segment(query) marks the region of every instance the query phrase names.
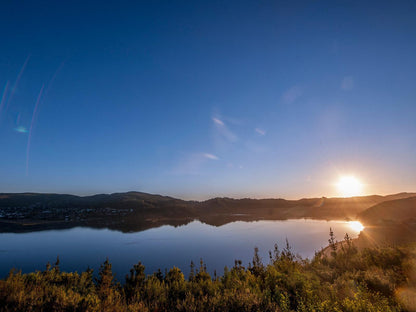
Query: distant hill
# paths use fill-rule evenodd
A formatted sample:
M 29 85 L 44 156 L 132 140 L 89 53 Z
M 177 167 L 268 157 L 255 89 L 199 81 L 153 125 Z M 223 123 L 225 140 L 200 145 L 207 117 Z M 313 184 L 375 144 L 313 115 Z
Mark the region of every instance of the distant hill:
M 414 243 L 416 240 L 416 196 L 412 197 L 385 201 L 371 207 L 360 213 L 357 217 L 365 226 L 365 229 L 361 232 L 357 241 L 357 246 L 362 247 L 385 246 L 395 246 L 407 243 Z
M 358 214 L 375 205 L 382 202 L 394 199 L 398 199 L 416 196 L 416 193 L 401 193 L 397 194 L 384 196 L 377 195 L 345 198 L 313 198 L 296 200 L 274 199 L 248 199 L 214 198 L 197 204 L 203 213 L 200 220 L 212 224 L 219 225 L 230 222 L 237 213 L 241 220 L 250 219 L 256 216 L 261 219 L 272 219 L 277 220 L 304 218 L 331 220 L 355 220 Z
M 394 223 L 407 221 L 413 219 L 416 221 L 416 195 L 415 197 L 405 198 L 393 200 L 385 201 L 373 206 L 366 210 L 362 212 L 358 215 L 358 219 L 364 223 L 370 225 L 376 225 L 390 223 L 394 222 Z
M 76 207 L 87 207 L 91 208 L 105 206 L 110 206 L 113 208 L 119 208 L 158 207 L 162 207 L 167 204 L 176 204 L 185 203 L 185 201 L 166 196 L 156 195 L 139 192 L 126 192 L 124 193 L 100 194 L 89 196 L 79 196 L 63 194 L 31 193 L 0 193 L 0 208 L 5 207 L 38 207 L 61 208 L 78 206 Z
M 386 201 L 416 196 L 416 193 L 403 193 L 385 196 L 378 195 L 347 198 L 313 198 L 296 200 L 274 199 L 249 199 L 215 198 L 204 201 L 187 201 L 170 197 L 139 192 L 128 192 L 124 193 L 100 194 L 89 196 L 79 196 L 64 194 L 19 193 L 0 193 L 0 232 L 25 232 L 39 230 L 85 226 L 99 228 L 108 228 L 126 232 L 142 230 L 167 224 L 172 225 L 182 225 L 196 219 L 209 224 L 218 226 L 232 221 L 275 220 L 306 218 L 333 220 L 356 219 L 356 216 L 371 207 Z

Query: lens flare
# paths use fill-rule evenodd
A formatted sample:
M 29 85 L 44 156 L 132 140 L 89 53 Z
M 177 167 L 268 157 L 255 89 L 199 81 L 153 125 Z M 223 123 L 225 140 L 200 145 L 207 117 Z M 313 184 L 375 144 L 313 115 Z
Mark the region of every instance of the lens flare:
M 44 89 L 44 85 L 42 85 L 35 104 L 34 110 L 32 116 L 31 124 L 30 126 L 28 139 L 27 143 L 26 154 L 26 176 L 28 175 L 29 165 L 29 159 L 31 140 L 33 128 L 37 114 L 38 106 Z
M 9 85 L 9 81 L 7 81 L 3 90 L 3 91 L 0 102 L 0 118 L 1 116 L 6 97 Z
M 31 56 L 30 54 L 29 54 L 21 68 L 15 81 L 11 89 L 11 91 L 9 97 L 7 101 L 6 109 L 5 110 L 7 111 L 14 95 L 16 92 L 21 78 L 25 70 Z
M 353 230 L 357 232 L 361 232 L 365 227 L 358 221 L 352 221 L 348 222 L 349 227 Z
M 28 132 L 27 128 L 26 128 L 22 126 L 19 126 L 14 129 L 14 130 L 19 133 L 26 133 Z

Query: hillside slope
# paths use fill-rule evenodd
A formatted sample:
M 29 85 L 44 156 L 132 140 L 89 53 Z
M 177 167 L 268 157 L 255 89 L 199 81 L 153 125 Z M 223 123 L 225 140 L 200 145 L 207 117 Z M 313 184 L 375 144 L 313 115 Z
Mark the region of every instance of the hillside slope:
M 359 247 L 388 246 L 395 246 L 407 243 L 412 243 L 416 241 L 416 197 L 409 197 L 411 198 L 406 198 L 387 201 L 377 204 L 362 212 L 358 215 L 358 219 L 365 225 L 365 229 L 360 234 L 357 242 Z
M 407 221 L 413 219 L 416 221 L 416 196 L 414 197 L 393 200 L 385 201 L 373 206 L 362 212 L 358 215 L 358 219 L 364 223 L 369 225 L 373 225 L 389 223 L 394 223 Z

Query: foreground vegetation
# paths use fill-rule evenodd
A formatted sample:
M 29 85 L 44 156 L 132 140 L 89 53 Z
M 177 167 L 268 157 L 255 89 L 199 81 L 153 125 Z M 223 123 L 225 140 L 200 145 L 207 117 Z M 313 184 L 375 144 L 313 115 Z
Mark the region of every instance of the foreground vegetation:
M 0 281 L 0 310 L 5 311 L 416 311 L 416 255 L 414 247 L 392 247 L 357 250 L 347 235 L 345 241 L 340 245 L 330 239 L 330 252 L 320 252 L 311 260 L 304 260 L 294 254 L 288 244 L 281 252 L 276 245 L 275 250 L 269 253 L 270 257 L 268 265 L 263 263 L 255 250 L 253 261 L 247 268 L 243 267 L 241 261 L 237 261 L 231 269 L 225 268 L 223 276 L 210 276 L 202 261 L 197 269 L 192 263 L 190 277 L 187 280 L 179 269 L 174 267 L 164 274 L 159 271 L 151 275 L 145 276 L 145 267 L 140 263 L 134 266 L 122 284 L 115 281 L 111 268 L 111 264 L 108 260 L 103 263 L 96 279 L 91 269 L 80 274 L 61 272 L 59 268 L 59 259 L 54 266 L 47 265 L 47 270 L 26 274 L 12 270 L 6 279 Z

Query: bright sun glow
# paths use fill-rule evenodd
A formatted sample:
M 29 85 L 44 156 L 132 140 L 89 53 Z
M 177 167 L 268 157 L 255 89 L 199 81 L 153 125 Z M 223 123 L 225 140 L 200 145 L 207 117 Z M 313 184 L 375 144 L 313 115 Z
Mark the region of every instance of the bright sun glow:
M 357 232 L 362 232 L 360 231 L 364 230 L 364 226 L 358 221 L 352 221 L 348 222 L 349 227 L 353 230 Z
M 340 177 L 336 185 L 339 195 L 343 197 L 349 197 L 362 195 L 363 188 L 363 184 L 356 178 L 353 176 L 342 176 L 344 177 Z

